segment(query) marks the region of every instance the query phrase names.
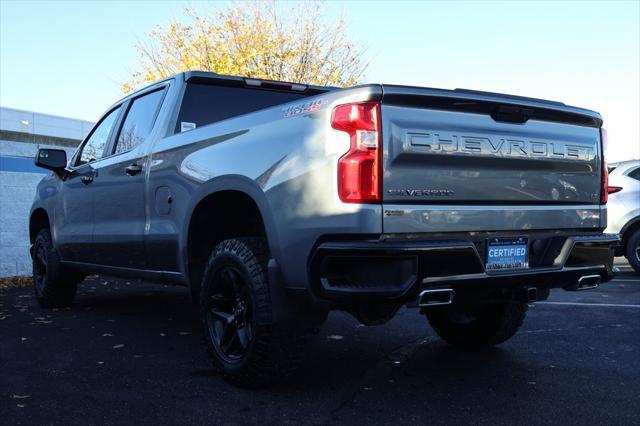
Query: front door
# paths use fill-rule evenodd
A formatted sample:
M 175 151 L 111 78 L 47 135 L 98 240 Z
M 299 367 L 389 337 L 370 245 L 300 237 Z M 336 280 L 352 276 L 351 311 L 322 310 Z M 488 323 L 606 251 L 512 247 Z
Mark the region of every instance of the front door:
M 93 263 L 92 243 L 94 212 L 94 196 L 96 172 L 96 166 L 102 161 L 120 113 L 121 108 L 119 105 L 104 116 L 91 132 L 71 161 L 69 169 L 62 183 L 54 217 L 55 228 L 54 229 L 56 242 L 63 260 L 78 262 Z
M 109 156 L 100 163 L 96 170 L 95 187 L 93 188 L 94 206 L 93 250 L 95 258 L 94 263 L 108 266 L 137 269 L 146 269 L 148 265 L 145 252 L 145 225 L 146 221 L 145 200 L 145 174 L 148 144 L 144 143 L 151 133 L 164 95 L 164 89 L 159 89 L 130 100 L 126 105 L 127 112 L 112 144 Z

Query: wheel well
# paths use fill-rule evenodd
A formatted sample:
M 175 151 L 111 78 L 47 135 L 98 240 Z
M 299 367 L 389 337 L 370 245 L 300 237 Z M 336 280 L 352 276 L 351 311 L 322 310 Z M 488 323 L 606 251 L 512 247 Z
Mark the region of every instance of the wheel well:
M 188 238 L 188 265 L 189 277 L 193 296 L 197 298 L 201 279 L 208 258 L 214 247 L 222 241 L 230 238 L 252 236 L 266 237 L 264 222 L 258 206 L 252 198 L 245 193 L 238 191 L 221 191 L 210 195 L 201 200 L 193 211 L 189 225 Z
M 627 227 L 622 236 L 622 251 L 625 255 L 627 253 L 626 252 L 628 241 L 631 235 L 635 232 L 640 229 L 640 220 L 636 220 L 634 223 Z
M 29 226 L 29 230 L 30 242 L 33 243 L 38 233 L 41 229 L 50 228 L 50 224 L 48 215 L 44 209 L 38 207 L 32 214 L 30 218 Z

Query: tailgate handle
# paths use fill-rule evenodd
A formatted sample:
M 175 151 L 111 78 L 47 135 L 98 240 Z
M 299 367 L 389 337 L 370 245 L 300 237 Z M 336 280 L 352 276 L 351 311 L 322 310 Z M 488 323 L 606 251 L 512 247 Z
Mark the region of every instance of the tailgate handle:
M 525 108 L 505 105 L 500 105 L 494 109 L 491 115 L 494 120 L 500 122 L 516 123 L 521 124 L 525 123 L 533 116 L 534 110 L 529 108 Z

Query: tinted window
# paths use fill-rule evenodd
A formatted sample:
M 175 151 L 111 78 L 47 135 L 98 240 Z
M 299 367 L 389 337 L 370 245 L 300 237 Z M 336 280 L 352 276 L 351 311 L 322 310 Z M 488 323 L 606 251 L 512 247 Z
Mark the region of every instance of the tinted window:
M 288 102 L 308 96 L 300 93 L 284 92 L 236 87 L 230 87 L 191 83 L 187 86 L 174 132 L 178 133 L 182 131 L 182 123 L 194 123 L 196 128 L 232 117 Z
M 121 107 L 118 107 L 108 114 L 93 130 L 90 137 L 83 147 L 78 161 L 77 165 L 88 163 L 99 159 L 103 157 L 106 145 L 111 131 L 117 118 Z
M 639 180 L 640 180 L 640 167 L 638 168 L 637 168 L 628 173 L 628 176 L 634 179 Z
M 134 148 L 144 141 L 151 131 L 165 90 L 160 90 L 145 95 L 134 100 L 131 105 L 120 131 L 114 153 L 118 153 L 130 150 Z

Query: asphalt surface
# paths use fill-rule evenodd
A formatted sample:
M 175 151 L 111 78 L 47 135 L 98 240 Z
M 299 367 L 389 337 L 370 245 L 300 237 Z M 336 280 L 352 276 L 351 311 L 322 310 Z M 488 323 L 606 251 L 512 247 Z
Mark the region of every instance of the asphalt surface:
M 87 279 L 81 286 L 74 307 L 62 310 L 43 310 L 36 305 L 29 287 L 0 289 L 0 424 L 346 424 L 360 423 L 379 424 L 640 424 L 640 277 L 625 270 L 612 282 L 593 291 L 576 293 L 553 291 L 548 302 L 532 306 L 521 332 L 504 344 L 489 350 L 466 352 L 452 349 L 438 339 L 416 310 L 403 309 L 391 323 L 376 327 L 362 327 L 347 314 L 333 313 L 319 334 L 309 337 L 303 366 L 292 380 L 268 389 L 249 391 L 230 386 L 214 372 L 203 347 L 198 319 L 184 289 L 104 278 Z

